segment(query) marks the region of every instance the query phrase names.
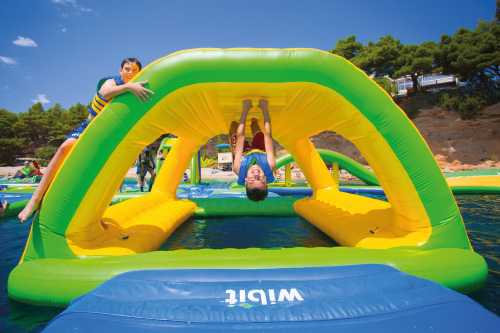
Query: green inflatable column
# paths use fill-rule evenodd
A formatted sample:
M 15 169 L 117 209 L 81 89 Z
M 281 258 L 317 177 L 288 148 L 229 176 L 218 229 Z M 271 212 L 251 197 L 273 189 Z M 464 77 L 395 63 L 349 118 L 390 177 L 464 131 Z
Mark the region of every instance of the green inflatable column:
M 201 170 L 200 155 L 200 151 L 198 151 L 193 157 L 191 161 L 191 165 L 190 170 L 191 173 L 190 178 L 190 184 L 195 185 L 197 185 L 201 183 Z

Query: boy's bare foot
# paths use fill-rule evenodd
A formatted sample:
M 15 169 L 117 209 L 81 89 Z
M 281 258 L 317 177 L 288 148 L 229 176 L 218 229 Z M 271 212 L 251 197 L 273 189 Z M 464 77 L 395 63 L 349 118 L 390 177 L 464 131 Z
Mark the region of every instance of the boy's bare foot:
M 268 100 L 266 99 L 260 99 L 259 102 L 259 108 L 262 110 L 267 110 L 268 108 Z
M 18 215 L 18 220 L 19 218 L 20 223 L 23 223 L 27 221 L 31 216 L 35 210 L 35 205 L 33 202 L 29 201 L 28 203 Z
M 252 100 L 248 99 L 244 99 L 242 103 L 243 109 L 244 112 L 248 112 L 252 107 Z
M 8 205 L 8 202 L 6 201 L 1 201 L 0 204 L 0 217 L 2 217 L 7 209 Z

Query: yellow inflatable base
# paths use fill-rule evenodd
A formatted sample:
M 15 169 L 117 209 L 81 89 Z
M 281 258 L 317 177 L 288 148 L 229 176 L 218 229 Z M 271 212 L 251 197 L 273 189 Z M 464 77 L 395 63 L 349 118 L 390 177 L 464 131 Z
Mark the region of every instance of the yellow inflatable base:
M 402 246 L 414 246 L 421 243 L 425 243 L 431 232 L 431 228 L 421 228 L 414 231 L 403 230 L 402 226 L 413 223 L 401 220 L 405 217 L 395 215 L 390 203 L 383 201 L 346 193 L 331 188 L 317 191 L 313 197 L 299 200 L 293 205 L 296 212 L 343 246 L 378 249 L 384 249 Z
M 93 256 L 126 255 L 157 250 L 175 230 L 179 226 L 193 214 L 196 208 L 195 203 L 185 200 L 176 200 L 158 193 L 153 193 L 117 204 L 108 208 L 100 222 L 92 224 L 93 228 L 100 228 L 87 233 L 79 233 L 75 235 L 68 235 L 68 242 L 72 248 L 77 249 L 79 256 Z M 83 234 L 97 236 L 91 239 L 83 239 L 76 237 Z
M 494 175 L 486 175 L 482 176 L 473 176 L 455 177 L 447 178 L 448 185 L 451 186 L 495 186 L 500 187 L 500 176 Z

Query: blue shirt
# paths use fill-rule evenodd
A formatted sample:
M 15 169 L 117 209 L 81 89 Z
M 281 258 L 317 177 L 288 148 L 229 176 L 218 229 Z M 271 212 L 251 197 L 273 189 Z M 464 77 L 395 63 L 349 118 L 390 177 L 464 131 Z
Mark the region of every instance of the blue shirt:
M 243 185 L 245 184 L 245 180 L 248 170 L 252 165 L 256 164 L 260 166 L 264 173 L 267 179 L 268 183 L 274 182 L 275 178 L 272 169 L 269 164 L 267 160 L 267 154 L 259 150 L 251 150 L 247 155 L 243 156 L 240 167 L 238 177 L 238 184 Z

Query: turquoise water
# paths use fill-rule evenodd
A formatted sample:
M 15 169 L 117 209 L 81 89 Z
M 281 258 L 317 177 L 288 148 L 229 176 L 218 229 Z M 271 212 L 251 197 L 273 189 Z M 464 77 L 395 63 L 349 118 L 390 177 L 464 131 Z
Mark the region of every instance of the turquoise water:
M 302 247 L 333 246 L 337 245 L 317 229 L 299 217 L 269 218 L 240 217 L 232 218 L 192 219 L 183 224 L 162 247 L 163 250 L 183 248 L 219 248 L 232 247 L 236 248 L 257 247 Z M 476 251 L 486 258 L 490 273 L 485 288 L 473 296 L 474 299 L 493 312 L 500 315 L 500 306 L 497 301 L 500 297 L 500 195 L 471 195 L 469 196 L 458 196 L 457 200 L 465 220 L 470 239 Z M 19 224 L 15 218 L 0 220 L 0 283 L 2 290 L 0 294 L 0 332 L 40 332 L 48 321 L 57 315 L 63 309 L 30 306 L 8 300 L 6 292 L 8 274 L 15 266 L 23 249 L 29 229 L 29 224 Z

